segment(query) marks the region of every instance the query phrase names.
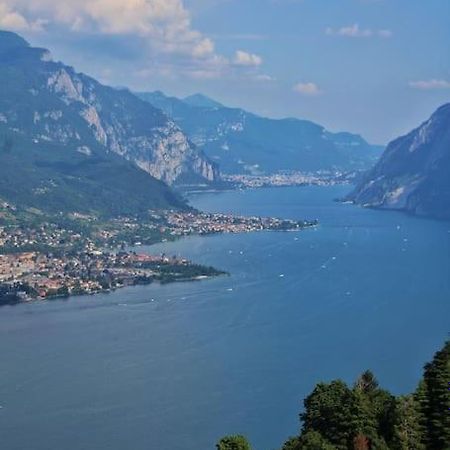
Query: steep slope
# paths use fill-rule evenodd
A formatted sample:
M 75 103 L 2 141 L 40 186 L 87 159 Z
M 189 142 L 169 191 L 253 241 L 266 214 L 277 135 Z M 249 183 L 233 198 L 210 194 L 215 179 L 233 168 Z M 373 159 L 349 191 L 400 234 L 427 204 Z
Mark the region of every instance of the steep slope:
M 256 173 L 260 172 L 271 173 L 284 170 L 311 171 L 326 170 L 341 170 L 346 171 L 367 169 L 374 164 L 383 150 L 379 147 L 372 146 L 359 136 L 348 133 L 330 133 L 321 126 L 305 120 L 289 119 L 278 120 L 263 118 L 240 109 L 225 107 L 204 96 L 195 95 L 183 100 L 167 96 L 159 92 L 137 94 L 143 99 L 166 112 L 183 130 L 198 147 L 202 148 L 209 157 L 220 164 L 221 170 L 228 173 Z
M 166 185 L 117 155 L 112 154 L 108 155 L 100 149 L 92 150 L 87 154 L 79 149 L 52 143 L 36 143 L 19 134 L 8 132 L 1 132 L 4 128 L 0 126 L 0 197 L 21 208 L 36 208 L 48 213 L 68 212 L 91 213 L 104 216 L 133 215 L 143 214 L 151 209 L 186 209 L 186 203 Z
M 153 176 L 169 184 L 181 182 L 209 182 L 218 178 L 218 169 L 188 139 L 178 126 L 161 111 L 138 98 L 126 90 L 118 90 L 102 85 L 92 78 L 75 72 L 71 67 L 52 61 L 48 51 L 31 47 L 17 35 L 0 31 L 0 74 L 1 90 L 0 103 L 0 120 L 12 129 L 16 129 L 41 142 L 45 141 L 75 146 L 85 146 L 85 140 L 93 140 L 107 151 L 115 153 L 134 163 Z
M 108 104 L 104 98 L 110 93 L 112 101 L 114 92 L 60 64 L 49 61 L 49 53 L 45 50 L 32 48 L 20 37 L 12 33 L 0 32 L 0 197 L 20 207 L 33 207 L 52 212 L 67 211 L 95 212 L 103 214 L 137 214 L 150 209 L 186 207 L 185 203 L 164 184 L 122 157 L 112 151 L 108 143 L 109 135 L 116 136 L 116 132 L 103 125 L 100 116 L 107 115 Z M 154 114 L 152 120 L 167 121 L 163 114 L 152 108 Z M 146 104 L 135 99 L 145 112 L 149 111 Z
M 425 123 L 405 136 L 399 138 L 390 143 L 382 157 L 376 166 L 368 172 L 362 181 L 348 199 L 364 206 L 407 211 L 414 214 L 445 219 L 450 219 L 450 104 L 446 104 L 438 109 Z

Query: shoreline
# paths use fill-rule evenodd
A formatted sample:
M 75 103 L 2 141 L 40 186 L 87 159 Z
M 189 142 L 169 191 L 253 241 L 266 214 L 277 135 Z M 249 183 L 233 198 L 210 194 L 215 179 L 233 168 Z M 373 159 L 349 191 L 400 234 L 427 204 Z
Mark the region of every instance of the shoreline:
M 157 257 L 150 254 L 139 254 L 135 251 L 140 247 L 150 247 L 170 242 L 164 239 L 158 242 L 136 246 L 129 246 L 127 251 L 116 254 L 124 258 L 132 257 L 141 262 L 127 266 L 132 273 L 121 273 L 119 267 L 110 266 L 100 267 L 97 274 L 83 281 L 93 287 L 85 288 L 77 287 L 76 279 L 71 285 L 61 281 L 59 287 L 40 289 L 27 282 L 27 277 L 0 283 L 0 306 L 12 306 L 17 304 L 84 296 L 91 296 L 103 293 L 110 293 L 128 287 L 149 285 L 155 283 L 162 285 L 181 282 L 199 282 L 225 275 L 230 276 L 229 272 L 184 260 L 170 260 L 166 256 Z M 238 234 L 260 232 L 300 232 L 307 229 L 317 227 L 319 223 L 309 222 L 290 229 L 260 229 L 244 231 L 233 231 L 227 232 L 217 231 L 176 236 L 171 242 L 181 239 L 195 236 L 200 237 L 229 234 Z M 103 289 L 98 281 L 93 286 L 94 280 L 106 273 L 111 281 Z M 10 255 L 1 255 L 7 257 L 20 259 L 24 254 L 19 253 Z M 111 258 L 112 254 L 100 253 L 99 258 Z M 28 253 L 27 258 L 39 258 L 38 254 Z M 50 287 L 58 280 L 50 278 Z

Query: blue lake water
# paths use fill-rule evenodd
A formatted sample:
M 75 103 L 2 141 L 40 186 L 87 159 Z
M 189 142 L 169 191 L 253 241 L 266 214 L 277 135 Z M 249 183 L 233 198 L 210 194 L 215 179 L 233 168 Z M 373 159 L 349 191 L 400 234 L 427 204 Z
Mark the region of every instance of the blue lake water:
M 92 450 L 211 450 L 219 437 L 231 433 L 246 433 L 257 450 L 274 450 L 299 429 L 298 415 L 304 398 L 318 381 L 341 378 L 351 383 L 366 367 L 374 370 L 382 385 L 399 394 L 411 391 L 419 380 L 423 365 L 443 343 L 450 328 L 450 224 L 410 217 L 399 213 L 368 210 L 332 202 L 344 194 L 347 186 L 270 189 L 200 195 L 191 199 L 194 206 L 205 210 L 321 220 L 319 228 L 298 233 L 260 233 L 188 238 L 141 251 L 177 253 L 231 272 L 231 276 L 200 282 L 130 288 L 110 294 L 7 307 L 0 309 L 0 432 L 2 448 L 9 450 Z

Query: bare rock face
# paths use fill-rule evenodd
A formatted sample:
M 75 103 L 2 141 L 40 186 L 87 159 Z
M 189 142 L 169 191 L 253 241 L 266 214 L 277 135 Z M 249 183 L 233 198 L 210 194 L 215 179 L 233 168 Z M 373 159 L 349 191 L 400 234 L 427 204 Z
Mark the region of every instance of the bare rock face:
M 21 101 L 4 101 L 0 106 L 0 121 L 31 136 L 34 140 L 61 143 L 79 148 L 88 148 L 99 144 L 108 152 L 115 153 L 132 162 L 156 178 L 172 185 L 179 183 L 212 183 L 220 178 L 218 169 L 186 136 L 177 125 L 161 111 L 126 90 L 119 90 L 104 86 L 88 76 L 76 73 L 73 68 L 52 61 L 48 51 L 31 47 L 16 35 L 9 34 L 4 40 L 4 49 L 0 48 L 1 57 L 8 60 L 9 64 L 25 74 L 21 91 Z
M 402 210 L 413 214 L 434 217 L 444 219 L 450 219 L 450 104 L 446 104 L 438 109 L 427 121 L 407 135 L 399 138 L 390 143 L 381 159 L 375 167 L 369 171 L 361 182 L 347 199 L 364 206 L 386 209 Z

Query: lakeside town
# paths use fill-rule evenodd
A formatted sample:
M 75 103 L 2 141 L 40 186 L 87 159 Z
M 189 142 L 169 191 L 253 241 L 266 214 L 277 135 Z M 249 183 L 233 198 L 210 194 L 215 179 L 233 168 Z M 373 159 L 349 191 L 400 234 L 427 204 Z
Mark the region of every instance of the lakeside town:
M 310 172 L 287 171 L 284 171 L 273 174 L 243 174 L 223 175 L 223 180 L 242 189 L 247 188 L 280 187 L 316 185 L 314 186 L 329 186 L 339 184 L 347 184 L 353 182 L 356 175 L 356 172 L 325 171 Z
M 146 220 L 127 217 L 101 221 L 93 216 L 77 214 L 62 218 L 42 218 L 34 224 L 28 220 L 6 220 L 7 214 L 0 212 L 0 267 L 0 305 L 41 299 L 99 293 L 133 285 L 197 280 L 225 274 L 215 268 L 199 265 L 178 256 L 139 254 L 127 248 L 131 246 L 135 247 L 173 240 L 187 235 L 204 235 L 222 233 L 239 233 L 261 231 L 297 231 L 317 225 L 317 221 L 299 221 L 259 217 L 247 217 L 224 214 L 202 213 L 194 210 L 151 212 Z
M 123 287 L 141 284 L 149 284 L 156 281 L 163 283 L 182 281 L 198 280 L 220 275 L 225 273 L 212 268 L 195 264 L 185 259 L 174 256 L 170 257 L 163 254 L 156 256 L 131 252 L 121 252 L 113 253 L 97 251 L 79 252 L 58 257 L 54 255 L 31 252 L 4 255 L 0 255 L 0 304 L 14 304 L 22 301 L 90 294 L 114 290 Z

